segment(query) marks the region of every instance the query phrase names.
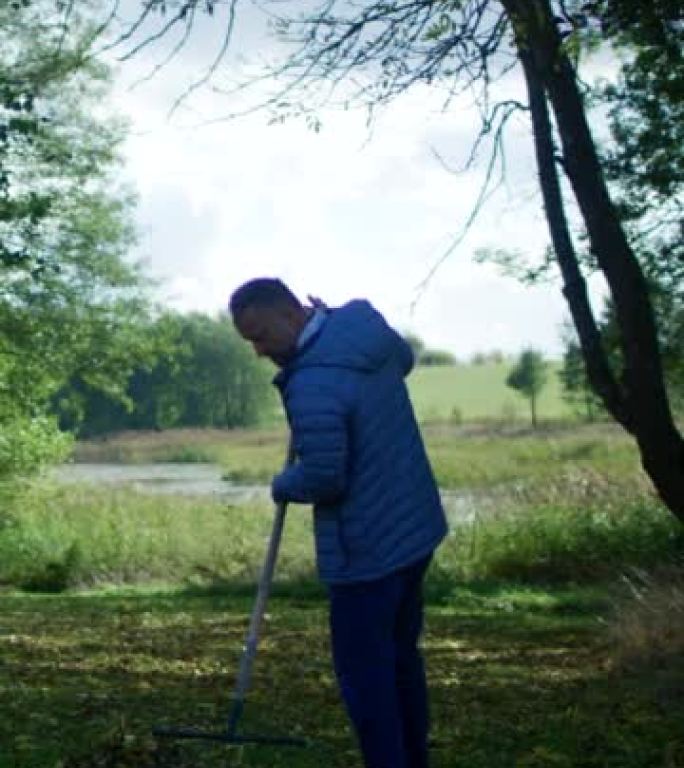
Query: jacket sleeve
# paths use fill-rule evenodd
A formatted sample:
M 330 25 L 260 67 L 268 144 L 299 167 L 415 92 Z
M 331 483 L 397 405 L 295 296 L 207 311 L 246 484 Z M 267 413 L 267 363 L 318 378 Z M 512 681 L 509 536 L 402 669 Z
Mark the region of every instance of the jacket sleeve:
M 301 373 L 290 381 L 285 397 L 285 406 L 288 414 L 297 461 L 273 479 L 272 492 L 274 500 L 310 504 L 332 502 L 344 495 L 347 485 L 348 446 L 349 440 L 345 405 L 340 394 L 333 389 L 310 380 L 306 373 Z

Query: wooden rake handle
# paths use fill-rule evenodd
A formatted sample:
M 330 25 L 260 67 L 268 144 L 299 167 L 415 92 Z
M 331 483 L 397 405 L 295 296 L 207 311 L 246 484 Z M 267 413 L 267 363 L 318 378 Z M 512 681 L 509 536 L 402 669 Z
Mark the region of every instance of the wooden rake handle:
M 283 531 L 287 506 L 287 502 L 278 502 L 275 507 L 274 519 L 267 550 L 258 584 L 257 593 L 241 658 L 233 696 L 233 705 L 228 720 L 228 737 L 234 737 L 238 722 L 241 716 L 251 676 L 252 669 L 258 646 L 260 632 L 272 583 L 277 558 Z M 284 470 L 294 464 L 295 456 L 293 440 L 290 436 Z

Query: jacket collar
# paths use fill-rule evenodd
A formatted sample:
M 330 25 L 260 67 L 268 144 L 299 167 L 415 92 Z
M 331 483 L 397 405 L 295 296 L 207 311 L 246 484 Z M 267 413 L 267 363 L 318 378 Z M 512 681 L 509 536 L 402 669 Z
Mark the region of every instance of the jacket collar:
M 297 369 L 299 360 L 317 340 L 330 314 L 330 310 L 327 309 L 317 308 L 312 315 L 303 329 L 298 339 L 295 353 L 291 360 L 275 375 L 272 381 L 273 385 L 282 391 L 292 373 Z

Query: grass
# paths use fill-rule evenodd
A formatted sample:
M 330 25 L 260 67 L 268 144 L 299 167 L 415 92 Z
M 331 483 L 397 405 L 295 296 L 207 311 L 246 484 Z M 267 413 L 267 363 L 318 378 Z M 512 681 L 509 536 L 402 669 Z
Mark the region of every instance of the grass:
M 290 511 L 277 576 L 244 721 L 245 731 L 307 735 L 314 743 L 302 751 L 155 742 L 150 733 L 155 723 L 219 726 L 225 718 L 271 519 L 269 506 L 229 506 L 213 499 L 159 496 L 81 485 L 61 486 L 43 480 L 15 490 L 0 502 L 0 669 L 0 768 L 185 768 L 217 765 L 250 768 L 360 768 L 360 761 L 338 696 L 329 659 L 325 595 L 315 580 L 308 510 Z M 684 668 L 681 645 L 681 575 L 659 582 L 618 579 L 682 557 L 682 529 L 658 504 L 638 468 L 634 448 L 618 431 L 603 427 L 548 428 L 535 435 L 523 429 L 444 425 L 425 426 L 426 441 L 441 484 L 468 489 L 469 518 L 452 521 L 452 534 L 439 551 L 428 578 L 425 647 L 430 681 L 434 740 L 432 768 L 684 768 Z M 235 477 L 266 479 L 281 465 L 285 435 L 278 429 L 253 433 L 192 431 L 117 437 L 104 443 L 80 446 L 79 451 L 117 450 L 122 458 L 210 457 Z
M 443 423 L 424 426 L 422 430 L 438 484 L 444 488 L 490 488 L 498 484 L 522 481 L 531 484 L 546 483 L 551 477 L 566 476 L 600 475 L 620 482 L 645 484 L 645 478 L 640 468 L 638 454 L 632 440 L 616 427 L 607 424 L 601 425 L 548 426 L 536 431 L 524 427 L 460 426 Z M 222 466 L 225 478 L 241 482 L 267 482 L 282 466 L 287 437 L 284 428 L 264 430 L 172 430 L 164 432 L 120 433 L 104 440 L 84 441 L 77 445 L 75 455 L 77 461 L 108 461 L 131 463 L 179 460 L 183 456 L 217 463 Z
M 254 502 L 233 506 L 211 497 L 153 496 L 127 488 L 109 489 L 86 484 L 63 485 L 41 482 L 31 484 L 8 502 L 0 519 L 0 582 L 42 592 L 107 583 L 136 583 L 153 580 L 197 583 L 254 580 L 259 569 L 272 518 L 270 504 Z M 684 538 L 679 523 L 657 503 L 647 488 L 607 480 L 595 471 L 571 476 L 558 476 L 541 485 L 515 484 L 483 493 L 471 493 L 446 503 L 451 515 L 452 535 L 439 552 L 436 569 L 450 580 L 459 579 L 517 579 L 529 582 L 588 581 L 613 577 L 627 567 L 647 567 L 684 552 Z M 294 583 L 311 577 L 314 569 L 309 509 L 295 506 L 290 510 L 279 568 L 282 577 Z
M 158 462 L 177 462 L 181 463 L 210 462 L 223 463 L 229 455 L 238 454 L 246 472 L 251 463 L 256 464 L 261 473 L 265 467 L 278 467 L 281 463 L 286 439 L 284 427 L 276 428 L 247 430 L 195 429 L 177 429 L 161 431 L 127 431 L 90 440 L 80 441 L 76 446 L 74 458 L 81 462 L 143 463 Z
M 7 695 L 0 696 L 0 764 L 5 768 L 71 768 L 176 766 L 317 767 L 361 768 L 330 669 L 325 602 L 317 592 L 280 590 L 273 597 L 243 723 L 245 731 L 305 735 L 314 742 L 306 749 L 228 748 L 196 743 L 155 743 L 150 730 L 159 723 L 219 727 L 226 714 L 251 602 L 242 589 L 220 591 L 180 590 L 120 590 L 56 596 L 13 594 L 2 595 L 0 686 Z M 460 587 L 450 599 L 428 602 L 425 647 L 431 692 L 435 768 L 550 768 L 556 766 L 620 766 L 624 768 L 659 768 L 684 765 L 684 705 L 681 698 L 661 707 L 662 687 L 647 676 L 615 671 L 610 662 L 610 646 L 599 617 L 606 608 L 606 595 L 598 589 L 544 589 L 501 584 Z
M 525 429 L 498 429 L 490 428 L 465 430 L 445 425 L 431 425 L 423 429 L 426 445 L 438 484 L 444 488 L 486 488 L 514 482 L 540 486 L 555 478 L 577 478 L 577 482 L 584 482 L 583 478 L 611 478 L 611 482 L 645 484 L 646 480 L 641 470 L 637 451 L 632 440 L 612 425 L 584 425 L 565 427 L 550 427 L 536 431 Z
M 506 377 L 513 367 L 513 362 L 470 365 L 419 367 L 414 370 L 408 379 L 409 390 L 419 421 L 426 423 L 449 420 L 457 422 L 488 421 L 507 423 L 530 423 L 529 402 L 505 384 Z M 560 363 L 549 363 L 547 384 L 540 394 L 538 402 L 538 414 L 541 419 L 552 420 L 567 419 L 573 414 L 563 399 L 558 374 Z
M 623 589 L 614 602 L 614 615 L 610 625 L 612 639 L 616 648 L 615 661 L 623 667 L 638 667 L 644 664 L 666 670 L 671 663 L 684 663 L 684 569 L 681 562 L 676 565 L 662 566 L 648 571 L 633 569 L 623 575 Z
M 258 573 L 271 522 L 270 506 L 234 507 L 210 498 L 152 496 L 126 489 L 108 490 L 89 485 L 58 485 L 39 483 L 31 486 L 15 499 L 0 526 L 0 583 L 16 585 L 35 591 L 58 591 L 70 587 L 92 586 L 103 583 L 134 583 L 155 580 L 170 580 L 181 583 L 233 580 L 253 581 Z M 313 568 L 307 512 L 293 509 L 290 513 L 280 565 L 289 579 L 311 576 Z

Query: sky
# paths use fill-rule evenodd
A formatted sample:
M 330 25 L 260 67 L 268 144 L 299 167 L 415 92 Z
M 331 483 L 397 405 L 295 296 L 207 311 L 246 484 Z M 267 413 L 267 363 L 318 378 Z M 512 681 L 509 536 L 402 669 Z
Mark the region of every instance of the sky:
M 549 240 L 537 186 L 530 129 L 524 116 L 512 120 L 506 144 L 506 180 L 432 277 L 430 272 L 464 229 L 482 183 L 486 154 L 472 171 L 456 173 L 469 153 L 478 117 L 473 105 L 464 97 L 443 109 L 444 93 L 421 85 L 378 113 L 370 130 L 364 111 L 322 111 L 322 129 L 316 133 L 299 120 L 270 125 L 267 113 L 217 121 L 237 108 L 236 102 L 208 87 L 199 90 L 169 119 L 173 102 L 206 68 L 220 42 L 221 18 L 199 26 L 188 48 L 146 82 L 139 82 L 162 58 L 167 47 L 141 53 L 117 65 L 112 104 L 131 124 L 124 150 L 125 177 L 137 192 L 138 255 L 149 273 L 160 281 L 159 300 L 177 309 L 215 314 L 225 308 L 231 292 L 242 282 L 256 276 L 279 276 L 303 299 L 311 293 L 333 306 L 360 296 L 370 299 L 397 329 L 417 333 L 429 346 L 446 349 L 464 361 L 477 352 L 499 349 L 511 355 L 530 345 L 555 358 L 562 354 L 561 327 L 568 317 L 558 282 L 531 288 L 502 275 L 494 265 L 475 263 L 472 256 L 480 248 L 517 250 L 534 258 L 542 254 Z M 249 18 L 236 31 L 236 44 L 214 82 L 220 83 L 275 53 L 273 40 L 258 30 L 258 20 Z M 500 87 L 498 95 L 523 97 L 522 81 L 516 76 Z M 604 288 L 597 279 L 590 286 L 597 307 Z M 606 63 L 594 62 L 594 74 L 601 74 Z

